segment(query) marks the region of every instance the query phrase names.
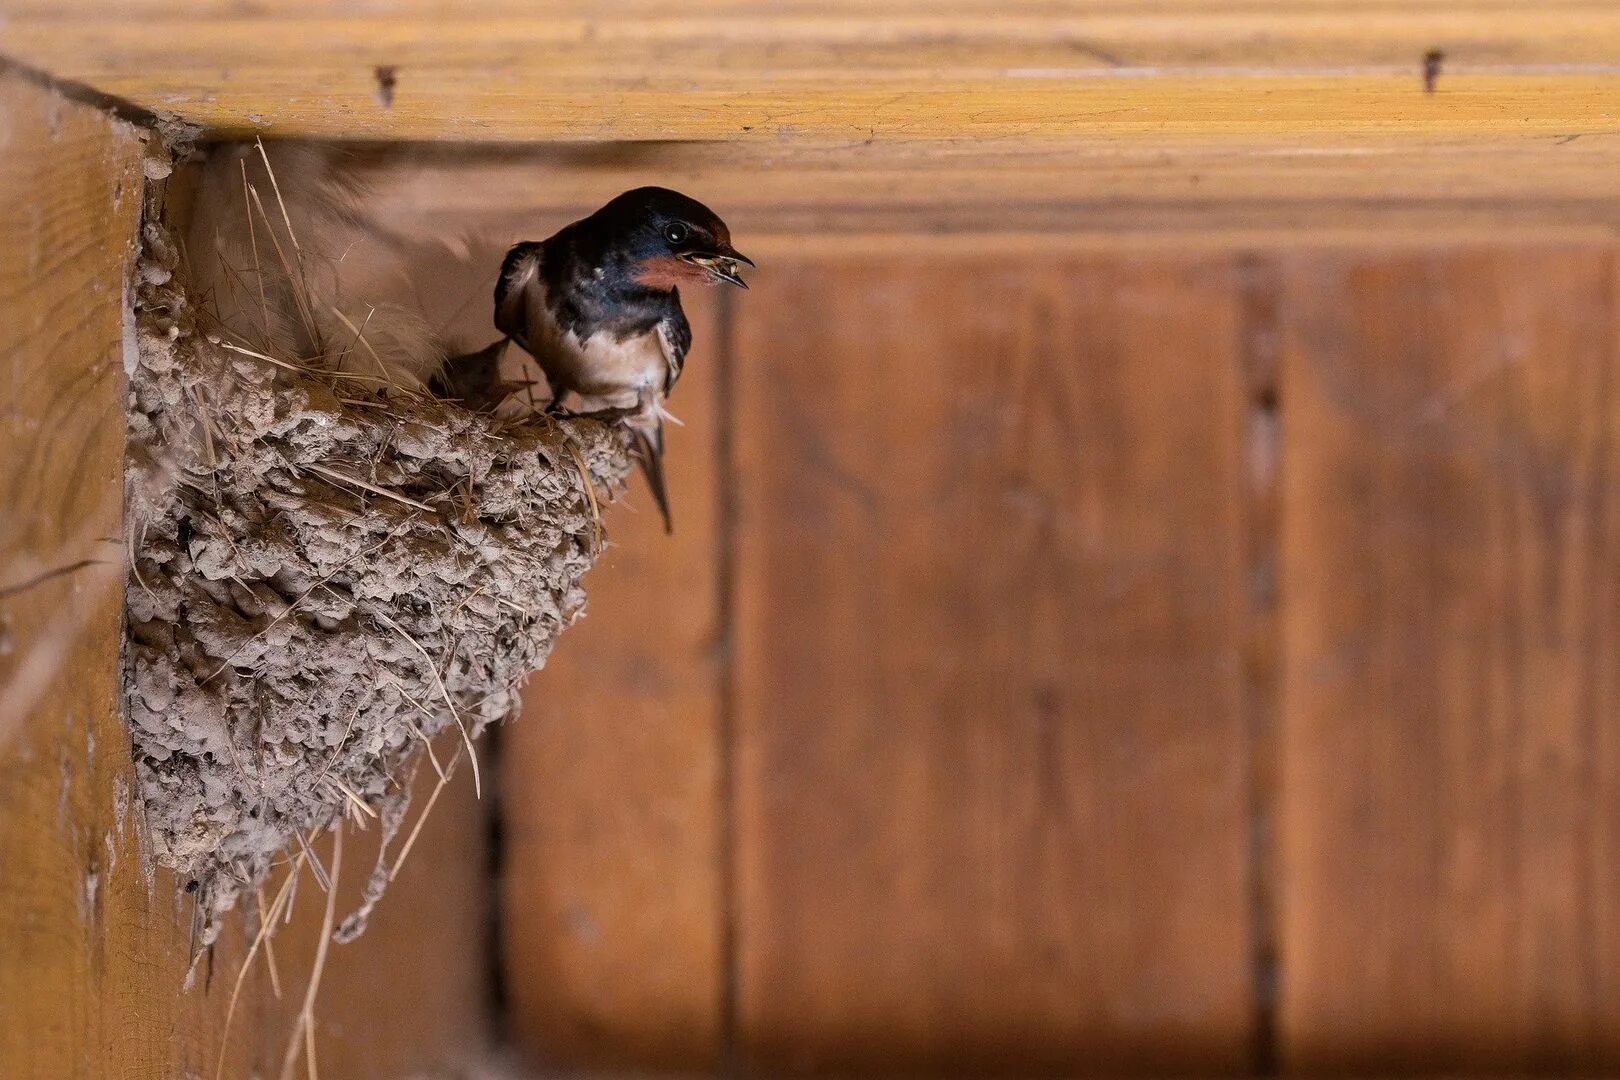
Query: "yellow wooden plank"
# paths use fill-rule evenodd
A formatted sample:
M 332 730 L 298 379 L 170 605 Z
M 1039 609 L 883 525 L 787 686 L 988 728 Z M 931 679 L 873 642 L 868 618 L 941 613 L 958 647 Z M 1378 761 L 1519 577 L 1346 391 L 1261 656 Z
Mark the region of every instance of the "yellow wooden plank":
M 134 130 L 7 75 L 0 75 L 0 237 L 8 253 L 0 267 L 0 499 L 0 839 L 0 1074 L 23 1079 L 97 1074 L 115 1044 L 137 1071 L 143 1062 L 200 1061 L 199 1037 L 188 1030 L 195 1012 L 177 992 L 150 1000 L 133 989 L 152 980 L 178 985 L 184 973 L 185 903 L 148 891 L 136 842 L 139 818 L 126 735 L 119 717 L 118 651 L 122 625 L 122 297 L 140 201 L 141 142 Z M 169 948 L 143 949 L 149 936 L 171 943 Z M 182 1033 L 152 1030 L 153 1019 Z
M 911 79 L 874 87 L 810 79 L 683 90 L 675 87 L 622 88 L 582 74 L 573 89 L 553 83 L 550 70 L 445 70 L 436 76 L 399 71 L 392 108 L 380 107 L 372 64 L 234 72 L 226 81 L 213 70 L 186 72 L 156 82 L 149 70 L 82 72 L 22 50 L 25 59 L 119 97 L 199 123 L 219 135 L 309 135 L 333 138 L 498 140 L 590 140 L 826 138 L 962 138 L 1132 135 L 1141 138 L 1182 135 L 1303 137 L 1331 129 L 1359 144 L 1402 133 L 1467 137 L 1507 131 L 1613 135 L 1620 131 L 1620 77 L 1609 73 L 1455 75 L 1442 94 L 1424 95 L 1414 74 L 1048 78 L 959 82 Z M 216 68 L 233 65 L 228 54 L 215 61 Z
M 237 51 L 249 67 L 307 66 L 318 58 L 361 60 L 373 55 L 428 68 L 461 68 L 473 61 L 556 60 L 565 75 L 595 70 L 622 82 L 652 76 L 816 72 L 861 81 L 909 72 L 956 78 L 978 71 L 1018 74 L 1041 69 L 1138 71 L 1164 67 L 1343 70 L 1370 65 L 1409 66 L 1429 48 L 1455 47 L 1460 64 L 1613 64 L 1620 13 L 1598 0 L 1557 0 L 1536 4 L 1478 0 L 1413 5 L 1377 0 L 1335 3 L 1294 0 L 1222 5 L 1202 0 L 1150 0 L 1102 5 L 1077 0 L 1009 8 L 989 1 L 937 5 L 843 2 L 816 5 L 696 0 L 672 14 L 668 5 L 480 2 L 387 5 L 371 11 L 311 0 L 255 9 L 210 2 L 91 4 L 7 0 L 16 39 L 73 41 L 85 52 L 78 62 L 93 68 L 127 68 L 120 50 L 164 48 L 172 66 L 196 63 L 208 50 Z
M 672 15 L 666 6 L 422 2 L 357 13 L 310 0 L 253 11 L 209 0 L 178 4 L 6 1 L 0 51 L 60 76 L 232 133 L 251 132 L 378 138 L 555 139 L 927 137 L 1265 132 L 1284 137 L 1326 130 L 1360 136 L 1393 131 L 1463 134 L 1515 130 L 1616 130 L 1612 106 L 1620 76 L 1620 9 L 1590 0 L 1519 4 L 1490 0 L 1453 0 L 1421 5 L 1277 0 L 1234 6 L 1199 0 L 1150 0 L 1123 4 L 1045 3 L 1012 13 L 988 2 L 792 5 L 705 0 Z M 1436 95 L 1424 95 L 1419 74 L 1424 54 L 1436 48 L 1448 56 Z M 375 68 L 395 68 L 392 99 L 379 95 Z

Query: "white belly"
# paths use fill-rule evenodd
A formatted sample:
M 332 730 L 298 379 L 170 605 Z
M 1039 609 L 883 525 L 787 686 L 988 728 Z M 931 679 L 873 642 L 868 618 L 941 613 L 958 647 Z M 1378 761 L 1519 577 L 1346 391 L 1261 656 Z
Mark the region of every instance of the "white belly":
M 581 394 L 594 397 L 625 395 L 633 396 L 654 388 L 661 391 L 666 379 L 668 362 L 656 331 L 619 341 L 608 333 L 597 333 L 582 341 L 570 331 L 558 340 L 560 376 Z
M 616 405 L 636 403 L 648 407 L 655 405 L 678 371 L 679 358 L 658 327 L 621 340 L 609 332 L 596 332 L 581 340 L 575 330 L 564 331 L 550 309 L 540 275 L 539 259 L 532 252 L 508 272 L 507 290 L 496 312 L 497 327 L 517 340 L 537 360 L 555 396 L 570 392 Z

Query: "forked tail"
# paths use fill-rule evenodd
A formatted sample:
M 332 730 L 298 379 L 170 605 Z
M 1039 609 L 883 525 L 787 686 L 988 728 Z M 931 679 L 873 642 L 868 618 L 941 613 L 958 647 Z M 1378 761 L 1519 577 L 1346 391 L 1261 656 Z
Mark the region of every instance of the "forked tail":
M 650 431 L 636 426 L 630 427 L 636 455 L 662 517 L 666 534 L 673 534 L 672 521 L 662 467 L 662 456 L 663 448 L 662 429 L 661 424 Z

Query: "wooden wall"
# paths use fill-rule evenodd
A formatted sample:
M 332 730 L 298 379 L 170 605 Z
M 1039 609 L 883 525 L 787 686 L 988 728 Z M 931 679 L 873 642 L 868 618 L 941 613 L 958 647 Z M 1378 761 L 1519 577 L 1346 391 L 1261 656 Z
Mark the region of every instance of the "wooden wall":
M 1620 1064 L 1617 802 L 1620 798 L 1610 417 L 1616 342 L 1616 10 L 1591 0 L 1425 6 L 1287 0 L 1234 12 L 1202 0 L 1046 5 L 1015 18 L 986 2 L 622 4 L 579 12 L 528 0 L 335 12 L 321 0 L 253 8 L 207 0 L 13 0 L 0 29 L 5 55 L 219 134 L 441 140 L 437 188 L 395 201 L 416 222 L 562 222 L 634 180 L 689 186 L 723 209 L 765 267 L 750 295 L 704 299 L 670 461 L 679 533 L 666 541 L 639 491 L 592 586 L 592 616 L 568 637 L 503 746 L 499 947 L 506 1027 L 534 1059 L 560 1065 L 780 1070 L 1222 1071 L 1603 1068 Z M 172 881 L 140 868 L 107 656 L 117 633 L 118 318 L 142 154 L 134 133 L 6 74 L 0 86 L 0 379 L 0 995 L 0 1075 L 171 1076 L 211 1069 L 240 935 L 215 952 L 216 977 L 182 993 L 189 915 Z M 445 803 L 375 928 L 327 974 L 320 1045 L 329 1078 L 434 1069 L 480 1046 L 486 979 L 483 810 Z M 274 1068 L 289 1015 L 257 974 L 229 1045 L 227 1075 Z M 281 963 L 305 971 L 317 907 L 305 900 Z M 549 169 L 500 144 L 546 140 Z
M 1620 129 L 1613 108 L 1620 13 L 1601 0 L 1449 0 L 1397 5 L 1384 0 L 1273 0 L 1241 6 L 1200 0 L 1049 0 L 1010 8 L 996 0 L 690 0 L 676 8 L 661 0 L 412 0 L 340 5 L 321 0 L 245 5 L 235 0 L 5 0 L 0 51 L 35 67 L 228 135 L 505 142 L 695 140 L 748 142 L 771 152 L 934 138 L 991 158 L 1058 138 L 1115 150 L 1133 147 L 1217 173 L 1250 153 L 1275 159 L 1324 138 L 1348 153 L 1338 167 L 1391 154 L 1448 161 L 1455 180 L 1467 185 L 1482 152 L 1496 154 L 1527 138 L 1583 133 L 1601 145 Z M 1423 84 L 1424 55 L 1434 49 L 1445 55 L 1432 89 Z M 1542 171 L 1557 171 L 1566 151 L 1543 154 Z
M 611 523 L 617 546 L 593 576 L 590 614 L 535 681 L 526 720 L 506 731 L 503 956 L 513 1032 L 535 1059 L 563 1065 L 730 1065 L 749 1071 L 1245 1072 L 1615 1068 L 1620 1058 L 1620 495 L 1620 312 L 1613 243 L 1299 250 L 773 258 L 746 293 L 705 299 L 669 452 L 678 534 L 666 542 L 640 490 Z
M 748 292 L 692 298 L 698 350 L 675 398 L 670 461 L 678 534 L 665 540 L 640 489 L 611 518 L 615 545 L 591 580 L 592 608 L 533 687 L 525 721 L 503 731 L 499 949 L 506 1029 L 534 1060 L 555 1065 L 792 1071 L 1200 1072 L 1607 1069 L 1620 1063 L 1620 733 L 1610 717 L 1620 688 L 1614 434 L 1620 295 L 1613 242 L 1417 246 L 1140 247 L 995 244 L 796 255 L 780 242 Z M 5 327 L 0 607 L 0 1074 L 24 1077 L 210 1074 L 244 941 L 231 932 L 186 991 L 190 912 L 173 879 L 142 867 L 109 655 L 118 621 L 121 306 L 144 150 L 135 131 L 7 75 L 0 228 L 16 257 L 0 265 L 0 324 Z M 327 1076 L 382 1077 L 452 1066 L 482 1053 L 490 975 L 484 929 L 487 820 L 465 790 L 445 801 L 368 937 L 335 953 L 321 995 L 319 1054 Z M 320 912 L 309 888 L 279 955 L 286 1000 L 256 971 L 226 1047 L 226 1076 L 275 1069 Z
M 0 467 L 0 1074 L 11 1080 L 118 1077 L 160 1080 L 176 1077 L 275 1075 L 311 967 L 324 899 L 307 875 L 291 923 L 276 938 L 283 997 L 278 1001 L 262 962 L 249 979 L 227 1040 L 224 1019 L 246 943 L 235 926 L 198 968 L 194 988 L 185 990 L 193 912 L 179 881 L 143 863 L 128 739 L 117 706 L 123 575 L 123 370 L 125 287 L 141 200 L 143 141 L 135 130 L 7 72 L 0 72 Z M 318 1000 L 317 1041 L 323 1076 L 384 1079 L 455 1066 L 483 1054 L 487 984 L 485 820 L 468 791 L 446 796 L 368 933 L 352 946 L 333 946 Z M 365 837 L 348 844 L 344 911 L 355 902 L 371 861 Z
M 1286 268 L 1283 325 L 1283 636 L 1281 829 L 1282 1032 L 1289 1061 L 1311 1068 L 1388 1067 L 1597 1070 L 1620 1063 L 1620 727 L 1615 713 L 1620 682 L 1620 479 L 1615 247 L 1308 261 Z

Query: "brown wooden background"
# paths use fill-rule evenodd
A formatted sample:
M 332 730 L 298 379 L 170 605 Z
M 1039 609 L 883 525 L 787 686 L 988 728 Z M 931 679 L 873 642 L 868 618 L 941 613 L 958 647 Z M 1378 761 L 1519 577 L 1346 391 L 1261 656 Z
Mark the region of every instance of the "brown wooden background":
M 0 0 L 0 467 L 0 755 L 0 1076 L 208 1075 L 224 1042 L 228 1076 L 275 1069 L 292 1006 L 256 971 L 228 1040 L 225 978 L 182 990 L 189 916 L 171 880 L 142 873 L 116 711 L 117 575 L 108 564 L 15 590 L 40 571 L 100 555 L 119 530 L 118 352 L 144 134 L 87 105 L 118 95 L 128 116 L 195 123 L 204 135 L 399 140 L 375 208 L 403 238 L 543 236 L 629 185 L 664 182 L 711 201 L 764 266 L 749 295 L 703 299 L 670 462 L 680 532 L 666 541 L 640 491 L 610 519 L 617 545 L 591 580 L 591 611 L 534 685 L 526 720 L 504 731 L 499 800 L 446 799 L 371 933 L 327 970 L 318 1025 L 322 1076 L 391 1078 L 483 1060 L 490 1031 L 551 1065 L 776 1071 L 1217 1072 L 1581 1071 L 1620 1066 L 1620 867 L 1614 424 L 1620 8 L 1608 2 L 1053 0 L 1009 13 L 1001 0 L 704 0 L 222 3 L 214 0 Z M 284 972 L 307 971 L 316 904 L 287 941 Z M 52 665 L 32 666 L 35 644 L 69 621 L 80 629 Z M 217 949 L 218 972 L 234 973 L 245 945 L 234 933 Z M 75 82 L 68 100 L 9 62 Z
M 591 580 L 591 608 L 532 686 L 527 716 L 502 732 L 497 851 L 486 852 L 488 806 L 447 801 L 371 933 L 327 971 L 319 1023 L 323 1075 L 388 1078 L 482 1058 L 487 1030 L 514 1038 L 531 1061 L 561 1066 L 792 1071 L 1182 1073 L 1592 1070 L 1620 1065 L 1620 662 L 1616 243 L 1438 243 L 1426 235 L 1370 231 L 1350 246 L 1276 234 L 1257 248 L 1218 235 L 1183 244 L 1003 237 L 799 255 L 779 239 L 748 293 L 692 298 L 698 346 L 675 400 L 670 465 L 679 531 L 665 540 L 639 487 L 610 519 L 615 545 Z M 23 645 L 61 608 L 84 621 L 68 675 L 41 690 L 0 748 L 1 1073 L 42 1077 L 211 1073 L 242 940 L 226 936 L 213 979 L 182 991 L 189 916 L 170 879 L 147 883 L 120 802 L 130 791 L 107 656 L 117 596 L 100 569 L 6 596 L 4 628 Z M 5 448 L 55 478 L 97 469 L 95 485 L 57 484 L 82 507 L 26 495 L 0 535 L 14 574 L 117 531 L 117 301 L 128 266 L 138 134 L 13 77 L 0 86 L 21 154 L 5 159 L 6 234 L 29 239 L 0 280 L 0 321 L 13 331 Z M 291 1009 L 257 970 L 229 1041 L 227 1075 L 275 1068 Z M 281 962 L 297 994 L 319 906 L 307 904 Z M 51 401 L 87 439 L 83 453 L 51 458 Z M 506 235 L 544 235 L 568 214 L 503 218 Z M 500 879 L 493 952 L 486 936 L 489 855 Z M 402 187 L 401 204 L 438 229 L 420 189 Z M 81 323 L 47 316 L 97 296 Z
M 677 535 L 666 542 L 641 491 L 613 521 L 616 547 L 593 576 L 590 615 L 563 643 L 504 742 L 503 975 L 512 1033 L 540 1060 L 563 1064 L 841 1070 L 1179 1072 L 1587 1069 L 1620 1065 L 1620 474 L 1615 245 L 1595 244 L 1003 254 L 773 258 L 746 294 L 706 298 L 694 320 L 699 348 L 672 405 L 690 423 L 670 437 Z

